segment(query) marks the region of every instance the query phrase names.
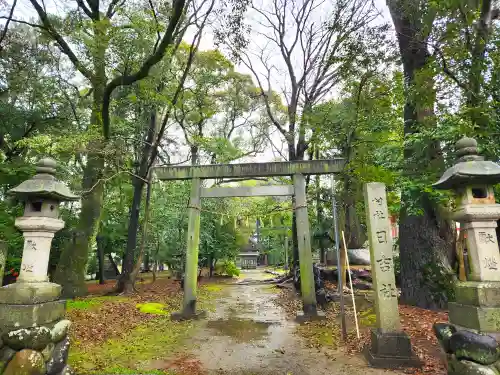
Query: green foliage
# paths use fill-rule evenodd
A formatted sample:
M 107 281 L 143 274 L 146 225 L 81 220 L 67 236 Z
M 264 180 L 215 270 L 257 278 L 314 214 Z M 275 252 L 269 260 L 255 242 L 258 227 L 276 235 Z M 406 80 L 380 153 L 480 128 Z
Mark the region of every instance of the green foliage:
M 21 257 L 14 257 L 8 256 L 6 260 L 5 270 L 6 274 L 15 274 L 15 273 L 19 274 L 22 260 Z
M 222 274 L 226 275 L 230 277 L 238 276 L 240 275 L 240 271 L 236 266 L 234 262 L 235 261 L 225 261 L 222 266 Z
M 340 229 L 347 233 L 366 230 L 362 185 L 375 180 L 387 184 L 389 212 L 398 216 L 402 206 L 407 213 L 421 215 L 427 201 L 436 206 L 453 207 L 453 193 L 434 190 L 432 185 L 455 160 L 454 144 L 463 134 L 478 138 L 481 152 L 492 161 L 500 158 L 498 137 L 500 120 L 500 28 L 497 19 L 482 25 L 480 2 L 435 1 L 400 2 L 419 26 L 431 53 L 427 66 L 414 73 L 412 85 L 408 85 L 389 39 L 392 32 L 386 25 L 353 28 L 345 13 L 320 25 L 306 22 L 304 30 L 335 33 L 325 46 L 325 54 L 309 55 L 312 70 L 298 69 L 303 58 L 291 58 L 299 83 L 297 112 L 290 105 L 289 86 L 281 93 L 275 81 L 283 82 L 279 66 L 272 66 L 268 90 L 250 76 L 237 71 L 237 65 L 218 49 L 197 51 L 176 104 L 173 99 L 191 51 L 187 40 L 170 49 L 145 79 L 114 91 L 111 109 L 113 133 L 103 144 L 100 113 L 95 110 L 96 81 L 78 78 L 76 71 L 83 68 L 112 77 L 137 71 L 150 52 L 172 11 L 169 2 L 155 2 L 155 15 L 147 4 L 126 2 L 116 9 L 115 17 L 92 22 L 79 10 L 67 8 L 49 17 L 82 64 L 75 67 L 52 41 L 53 36 L 24 24 L 11 23 L 0 50 L 0 238 L 6 242 L 8 251 L 6 270 L 19 270 L 23 244 L 22 234 L 14 226 L 15 218 L 23 214 L 23 206 L 6 196 L 7 191 L 34 174 L 34 161 L 47 154 L 58 161 L 57 177 L 79 194 L 86 195 L 102 183 L 104 198 L 98 219 L 99 227 L 80 228 L 81 201 L 60 206 L 65 228 L 54 235 L 48 270 L 52 274 L 64 249 L 72 249 L 82 231 L 90 233 L 88 273 L 97 272 L 94 237 L 98 234 L 103 240 L 104 253 L 121 259 L 127 246 L 132 197 L 152 113 L 156 113 L 158 125 L 165 121 L 166 129 L 155 164 L 178 163 L 195 157 L 198 164 L 235 162 L 268 150 L 272 139 L 274 152 L 280 145 L 276 134 L 295 147 L 299 136 L 304 136 L 309 143 L 305 151 L 309 158 L 345 157 L 347 166 L 337 180 L 335 194 L 338 204 Z M 201 216 L 199 266 L 219 265 L 224 273 L 235 275 L 234 258 L 256 232 L 256 220 L 260 220 L 260 251 L 272 264 L 284 264 L 285 238 L 292 253 L 292 208 L 290 200 L 259 198 L 204 200 Z M 154 182 L 144 250 L 150 258 L 180 271 L 184 266 L 187 231 L 187 207 L 190 194 L 190 181 Z M 215 40 L 221 44 L 231 43 L 235 57 L 253 42 L 245 14 L 249 1 L 228 0 L 216 4 Z M 322 177 L 316 186 L 314 180 L 308 181 L 309 213 L 314 250 L 332 248 L 332 197 L 328 182 Z M 431 266 L 425 270 L 425 279 L 433 284 L 433 291 L 453 297 L 448 275 Z M 91 177 L 83 172 L 91 155 L 104 156 L 104 168 Z M 405 102 L 413 103 L 423 120 L 404 125 Z M 90 308 L 99 302 L 70 301 L 70 308 Z M 316 68 L 324 69 L 322 83 L 316 86 L 312 82 Z M 138 234 L 140 243 L 144 213 L 140 213 Z M 290 184 L 289 176 L 269 181 Z M 273 134 L 274 121 L 282 125 L 281 131 Z M 256 186 L 261 181 L 245 181 L 238 184 Z M 286 127 L 293 122 L 296 128 L 288 135 Z M 335 87 L 333 99 L 323 99 Z M 309 71 L 301 81 L 300 73 Z
M 95 309 L 105 303 L 117 303 L 124 302 L 128 300 L 126 297 L 104 296 L 100 297 L 95 297 L 79 299 L 69 300 L 67 302 L 67 311 L 78 310 L 90 310 Z
M 148 303 L 141 303 L 136 305 L 136 306 L 139 310 L 141 313 L 157 315 L 167 315 L 171 313 L 165 309 L 166 305 L 159 303 L 154 303 L 150 302 Z
M 136 364 L 135 372 L 151 374 L 158 373 L 158 371 L 149 372 L 140 368 L 153 359 L 158 357 L 159 353 L 166 358 L 175 352 L 191 332 L 194 326 L 189 322 L 172 322 L 169 316 L 158 318 L 140 325 L 122 338 L 111 338 L 103 345 L 99 347 L 81 347 L 75 344 L 70 352 L 69 363 L 79 372 L 92 373 L 123 374 L 124 369 L 130 369 L 131 359 Z M 157 329 L 160 324 L 163 329 Z

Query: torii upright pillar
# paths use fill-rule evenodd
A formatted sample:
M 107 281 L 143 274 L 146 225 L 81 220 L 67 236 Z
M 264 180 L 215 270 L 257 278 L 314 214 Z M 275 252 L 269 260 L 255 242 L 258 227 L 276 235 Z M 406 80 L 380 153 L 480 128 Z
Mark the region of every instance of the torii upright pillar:
M 297 226 L 297 237 L 299 253 L 301 290 L 303 305 L 303 311 L 297 314 L 297 319 L 299 322 L 304 321 L 325 319 L 325 315 L 317 310 L 317 306 L 315 290 L 313 269 L 311 247 L 309 220 L 307 207 L 306 186 L 305 178 L 303 174 L 295 174 L 293 178 L 295 194 L 295 210 Z
M 172 313 L 170 317 L 174 320 L 184 320 L 201 318 L 206 315 L 205 311 L 196 311 L 197 293 L 198 255 L 199 251 L 200 229 L 201 197 L 201 178 L 192 178 L 190 201 L 188 207 L 188 221 L 187 244 L 187 248 L 185 265 L 184 284 L 184 294 L 182 311 Z

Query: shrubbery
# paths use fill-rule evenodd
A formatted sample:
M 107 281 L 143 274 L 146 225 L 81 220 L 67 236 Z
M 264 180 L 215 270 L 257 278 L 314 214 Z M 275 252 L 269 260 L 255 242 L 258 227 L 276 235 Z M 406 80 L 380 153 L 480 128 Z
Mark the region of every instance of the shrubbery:
M 231 277 L 238 276 L 240 275 L 240 270 L 237 268 L 235 263 L 233 262 L 235 261 L 225 261 L 222 266 L 222 274 L 224 274 Z

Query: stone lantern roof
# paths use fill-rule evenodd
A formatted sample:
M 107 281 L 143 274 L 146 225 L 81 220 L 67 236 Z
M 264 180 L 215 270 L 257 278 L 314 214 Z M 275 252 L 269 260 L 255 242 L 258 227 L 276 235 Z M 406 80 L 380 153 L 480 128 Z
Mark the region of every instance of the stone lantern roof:
M 13 195 L 22 200 L 26 200 L 29 198 L 43 198 L 61 201 L 74 201 L 79 199 L 79 197 L 73 194 L 66 185 L 55 178 L 56 166 L 56 161 L 51 158 L 43 158 L 37 162 L 36 173 L 32 178 L 25 181 L 16 187 L 9 190 L 7 194 Z
M 489 184 L 491 185 L 500 182 L 500 165 L 491 161 L 484 160 L 484 157 L 478 155 L 477 146 L 477 141 L 472 138 L 465 137 L 456 142 L 456 148 L 457 160 L 455 164 L 446 170 L 438 181 L 433 186 L 437 189 L 447 190 L 462 187 L 466 185 Z

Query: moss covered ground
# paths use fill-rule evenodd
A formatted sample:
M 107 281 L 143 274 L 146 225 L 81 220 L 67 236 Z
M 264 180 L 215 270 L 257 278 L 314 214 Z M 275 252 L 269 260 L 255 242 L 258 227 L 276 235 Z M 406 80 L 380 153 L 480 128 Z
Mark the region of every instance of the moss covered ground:
M 68 302 L 68 317 L 74 322 L 71 334 L 72 344 L 69 361 L 78 374 L 160 374 L 177 375 L 201 373 L 200 365 L 197 361 L 182 354 L 187 351 L 183 344 L 197 327 L 198 322 L 175 322 L 170 320 L 170 313 L 179 310 L 182 303 L 182 294 L 177 282 L 167 279 L 162 279 L 153 284 L 146 284 L 138 286 L 138 293 L 129 297 L 118 296 L 88 297 Z M 215 310 L 215 297 L 225 287 L 212 283 L 200 286 L 198 291 L 199 309 Z

